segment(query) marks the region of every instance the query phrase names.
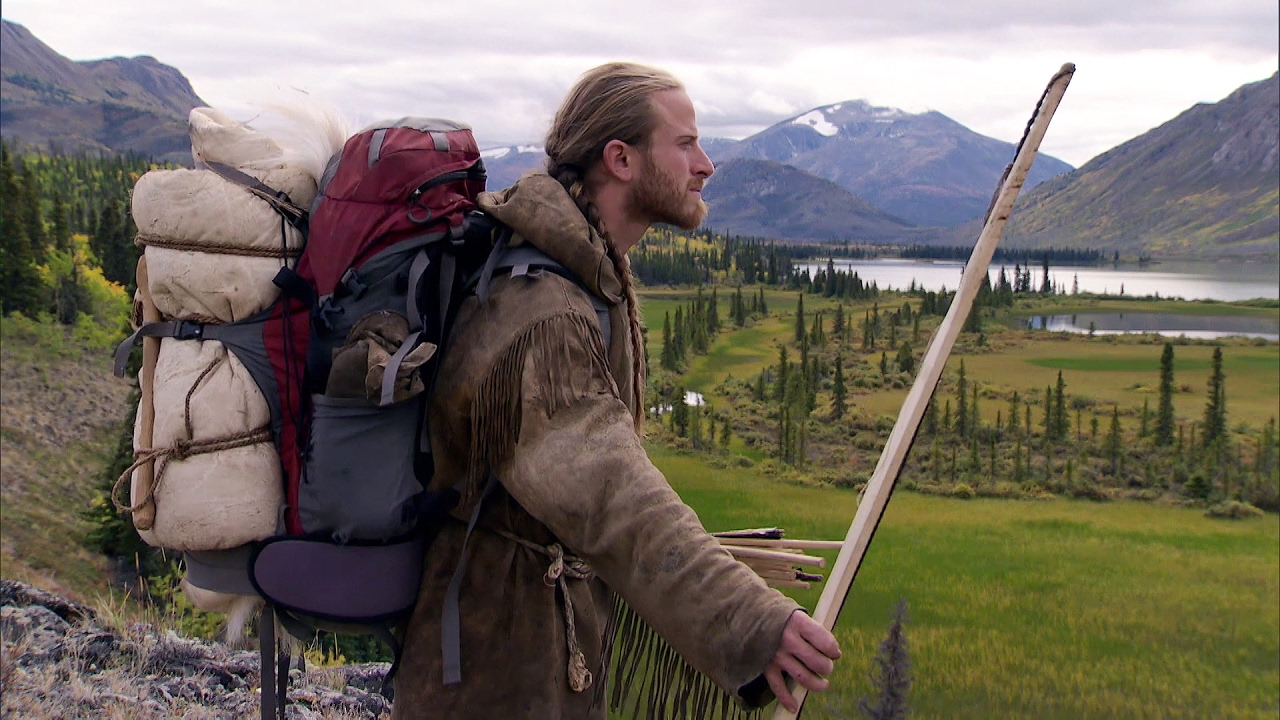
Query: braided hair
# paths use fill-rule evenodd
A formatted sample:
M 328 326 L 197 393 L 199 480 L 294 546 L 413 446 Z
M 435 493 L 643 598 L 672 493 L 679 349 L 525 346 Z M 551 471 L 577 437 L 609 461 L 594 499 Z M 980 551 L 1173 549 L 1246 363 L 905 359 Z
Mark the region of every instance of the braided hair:
M 641 429 L 644 414 L 645 366 L 645 339 L 639 316 L 639 305 L 628 258 L 618 251 L 585 189 L 585 176 L 600 159 L 606 145 L 615 139 L 643 149 L 656 125 L 649 99 L 656 92 L 683 88 L 681 83 L 665 71 L 633 63 L 609 63 L 586 72 L 572 89 L 557 112 L 546 139 L 547 172 L 563 186 L 588 221 L 605 240 L 606 250 L 621 284 L 625 298 L 632 344 L 633 400 L 637 410 L 635 420 L 637 432 Z

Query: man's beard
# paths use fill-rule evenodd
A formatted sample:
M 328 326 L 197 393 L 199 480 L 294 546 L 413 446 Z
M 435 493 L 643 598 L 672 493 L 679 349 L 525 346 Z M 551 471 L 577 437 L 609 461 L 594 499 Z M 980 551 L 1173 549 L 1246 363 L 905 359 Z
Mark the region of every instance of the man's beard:
M 691 193 L 689 183 L 677 180 L 655 166 L 650 158 L 646 157 L 637 183 L 633 188 L 630 199 L 632 212 L 642 217 L 648 218 L 650 222 L 670 224 L 686 230 L 693 230 L 700 226 L 707 213 L 707 206 L 700 196 Z

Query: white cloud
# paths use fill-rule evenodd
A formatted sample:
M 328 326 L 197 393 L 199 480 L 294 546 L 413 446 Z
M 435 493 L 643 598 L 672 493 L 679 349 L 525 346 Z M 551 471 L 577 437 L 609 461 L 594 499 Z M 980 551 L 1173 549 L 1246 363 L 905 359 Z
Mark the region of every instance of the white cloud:
M 359 3 L 130 0 L 5 0 L 5 18 L 26 26 L 57 51 L 75 59 L 147 53 L 184 71 L 205 101 L 232 107 L 302 89 L 339 107 L 361 123 L 385 116 L 412 114 L 451 117 L 471 123 L 483 143 L 539 143 L 556 105 L 578 74 L 601 61 L 622 58 L 662 65 L 683 78 L 698 106 L 704 135 L 740 137 L 815 107 L 859 98 L 912 111 L 936 109 L 982 133 L 1015 141 L 1046 79 L 1066 60 L 1080 68 L 1044 148 L 1074 165 L 1176 115 L 1197 101 L 1216 101 L 1241 84 L 1269 76 L 1277 67 L 1278 6 L 1265 0 L 1082 0 L 1030 3 L 1019 0 L 921 0 L 893 4 L 872 0 L 778 3 L 774 0 L 706 0 L 697 4 L 572 1 L 535 3 L 474 0 L 468 3 L 412 3 L 370 0 Z

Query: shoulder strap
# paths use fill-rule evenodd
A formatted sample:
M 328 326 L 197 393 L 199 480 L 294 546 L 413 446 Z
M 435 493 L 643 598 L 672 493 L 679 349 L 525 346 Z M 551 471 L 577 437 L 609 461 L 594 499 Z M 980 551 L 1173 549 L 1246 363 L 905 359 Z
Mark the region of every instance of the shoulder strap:
M 591 301 L 594 308 L 606 351 L 611 342 L 611 327 L 608 305 L 589 290 L 581 280 L 567 268 L 539 249 L 527 243 L 516 247 L 506 247 L 510 234 L 509 229 L 498 241 L 481 271 L 467 282 L 469 287 L 474 287 L 477 295 L 482 301 L 487 299 L 492 276 L 509 273 L 511 277 L 534 276 L 543 271 L 548 271 L 563 277 L 581 288 Z

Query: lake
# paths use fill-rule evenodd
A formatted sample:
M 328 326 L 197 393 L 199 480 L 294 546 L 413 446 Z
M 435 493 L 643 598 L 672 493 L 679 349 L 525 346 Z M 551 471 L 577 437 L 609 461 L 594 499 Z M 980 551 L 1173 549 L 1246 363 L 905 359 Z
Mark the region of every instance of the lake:
M 1273 341 L 1280 340 L 1280 318 L 1255 316 L 1205 316 L 1147 312 L 1112 313 L 1081 313 L 1065 315 L 1043 315 L 1024 318 L 1026 328 L 1079 333 L 1110 334 L 1141 333 L 1154 333 L 1166 336 L 1211 339 L 1233 336 L 1253 337 Z
M 1280 263 L 1273 259 L 1259 262 L 1237 262 L 1173 261 L 1093 266 L 1050 266 L 1050 281 L 1069 292 L 1077 282 L 1079 292 L 1169 297 L 1234 301 L 1258 298 L 1280 299 Z M 834 259 L 835 266 L 842 271 L 856 271 L 864 282 L 875 281 L 880 289 L 906 290 L 913 282 L 929 290 L 954 289 L 958 286 L 963 264 L 955 261 L 886 259 L 868 260 Z M 826 259 L 818 262 L 798 262 L 798 270 L 808 269 L 811 275 L 826 268 Z M 1041 267 L 1033 263 L 1031 270 L 1033 288 L 1041 286 Z M 998 277 L 1000 265 L 995 263 L 988 273 L 994 286 Z M 1011 278 L 1013 268 L 1011 264 L 1005 266 Z

